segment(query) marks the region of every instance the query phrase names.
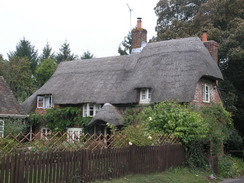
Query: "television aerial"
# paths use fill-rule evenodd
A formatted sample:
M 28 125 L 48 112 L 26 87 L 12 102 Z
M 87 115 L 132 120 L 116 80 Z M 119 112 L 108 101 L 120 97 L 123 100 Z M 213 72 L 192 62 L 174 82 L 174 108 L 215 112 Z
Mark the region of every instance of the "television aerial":
M 130 32 L 131 30 L 131 16 L 132 10 L 127 2 L 127 6 L 129 10 L 130 14 Z

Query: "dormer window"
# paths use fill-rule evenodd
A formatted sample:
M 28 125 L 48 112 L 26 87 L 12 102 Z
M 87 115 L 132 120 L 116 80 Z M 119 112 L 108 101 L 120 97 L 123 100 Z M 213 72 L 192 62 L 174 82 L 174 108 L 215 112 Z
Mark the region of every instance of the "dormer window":
M 101 104 L 96 104 L 86 103 L 88 104 L 84 104 L 83 107 L 83 117 L 94 117 L 96 114 L 101 108 Z
M 149 88 L 142 88 L 144 89 L 140 89 L 140 104 L 147 104 L 151 102 L 151 89 Z
M 210 101 L 210 89 L 209 85 L 205 84 L 203 86 L 203 102 L 209 103 Z
M 37 96 L 37 108 L 42 108 L 46 109 L 47 108 L 51 108 L 53 106 L 52 101 L 52 95 L 40 95 L 42 96 Z

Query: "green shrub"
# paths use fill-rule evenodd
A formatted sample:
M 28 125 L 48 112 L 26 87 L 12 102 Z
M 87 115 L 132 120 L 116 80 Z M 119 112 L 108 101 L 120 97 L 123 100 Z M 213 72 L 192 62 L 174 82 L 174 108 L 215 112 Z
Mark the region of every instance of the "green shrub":
M 192 168 L 201 168 L 205 169 L 208 165 L 208 159 L 204 149 L 204 141 L 202 140 L 203 141 L 197 140 L 199 141 L 192 141 L 192 142 L 188 144 L 188 156 L 187 161 L 188 165 Z
M 213 105 L 215 104 L 204 107 L 203 106 L 200 110 L 201 114 L 204 119 L 205 123 L 209 124 L 208 125 L 208 133 L 207 138 L 206 140 L 211 142 L 211 152 L 214 154 L 223 154 L 223 142 L 229 138 L 229 130 L 233 128 L 232 120 L 230 112 L 226 111 L 224 107 L 220 105 Z
M 243 138 L 239 135 L 237 130 L 234 128 L 230 128 L 229 131 L 229 138 L 227 138 L 224 142 L 224 148 L 226 152 L 231 153 L 231 150 L 239 150 L 240 152 L 244 149 L 243 144 Z M 234 154 L 233 152 L 233 155 L 239 156 L 244 158 L 244 152 L 242 153 L 236 153 Z
M 226 155 L 219 159 L 219 174 L 225 178 L 229 178 L 236 177 L 244 175 L 244 161 L 242 159 L 231 157 L 230 155 Z
M 20 132 L 25 133 L 27 131 L 28 125 L 24 123 L 24 120 L 23 119 L 9 118 L 5 118 L 4 121 L 5 125 L 4 132 L 5 136 L 9 135 L 10 134 L 14 135 L 12 136 L 17 136 Z
M 127 144 L 133 144 L 139 146 L 148 146 L 153 144 L 153 143 L 152 139 L 148 138 L 151 136 L 145 130 L 145 129 L 144 125 L 140 124 L 141 125 L 135 125 L 127 126 L 127 127 L 123 129 L 122 134 L 126 136 L 127 142 Z
M 144 109 L 141 113 L 143 121 L 148 131 L 163 134 L 172 134 L 181 139 L 184 144 L 186 145 L 193 141 L 198 139 L 202 139 L 206 137 L 208 132 L 208 128 L 207 123 L 204 123 L 203 119 L 199 113 L 195 109 L 190 106 L 170 101 L 166 101 L 155 105 L 152 108 L 151 106 Z

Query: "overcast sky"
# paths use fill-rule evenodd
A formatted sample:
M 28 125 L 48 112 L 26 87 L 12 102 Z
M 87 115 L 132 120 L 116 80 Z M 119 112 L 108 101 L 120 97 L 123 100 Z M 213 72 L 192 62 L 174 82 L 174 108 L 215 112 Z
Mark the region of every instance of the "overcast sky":
M 57 52 L 66 39 L 70 45 L 71 51 L 76 54 L 81 55 L 88 50 L 96 56 L 94 57 L 101 57 L 118 55 L 118 47 L 130 30 L 130 12 L 127 3 L 132 10 L 132 28 L 135 27 L 137 17 L 142 17 L 142 27 L 148 30 L 148 40 L 154 36 L 157 17 L 155 16 L 154 8 L 159 0 L 79 0 L 1 0 L 0 23 L 0 52 L 6 60 L 8 51 L 14 51 L 18 42 L 25 37 L 37 49 L 40 54 L 47 41 L 54 51 Z

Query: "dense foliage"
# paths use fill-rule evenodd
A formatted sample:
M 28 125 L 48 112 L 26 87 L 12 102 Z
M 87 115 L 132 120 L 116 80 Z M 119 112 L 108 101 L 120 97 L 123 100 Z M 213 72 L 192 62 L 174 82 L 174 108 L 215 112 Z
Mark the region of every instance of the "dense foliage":
M 36 125 L 36 124 L 45 122 L 45 126 L 50 128 L 52 131 L 56 132 L 58 131 L 63 132 L 67 130 L 67 128 L 71 127 L 75 127 L 79 128 L 83 127 L 87 127 L 89 122 L 91 121 L 91 118 L 87 117 L 86 118 L 82 117 L 81 108 L 77 107 L 63 107 L 61 108 L 57 108 L 47 109 L 46 113 L 41 115 L 33 113 L 30 115 L 29 122 L 32 125 Z
M 9 61 L 3 61 L 5 60 L 0 61 L 0 75 L 4 76 L 5 79 L 8 83 L 13 93 L 18 99 L 22 103 L 26 98 L 32 94 L 35 89 L 35 85 L 34 81 L 32 77 L 31 64 L 28 59 L 27 57 L 11 57 Z
M 37 66 L 36 71 L 36 79 L 39 86 L 42 86 L 52 75 L 55 71 L 57 67 L 57 65 L 55 61 L 55 60 L 49 58 L 48 60 L 48 58 L 43 60 L 42 60 L 40 64 Z
M 155 7 L 155 12 L 158 18 L 156 28 L 157 36 L 151 40 L 157 41 L 194 36 L 200 36 L 203 30 L 208 30 L 209 40 L 216 40 L 219 44 L 219 64 L 224 77 L 224 81 L 220 83 L 220 90 L 223 101 L 226 108 L 228 110 L 234 114 L 235 125 L 244 136 L 244 94 L 243 96 L 244 88 L 244 31 L 244 12 L 243 14 L 244 4 L 242 0 L 189 0 L 160 0 Z
M 5 124 L 4 129 L 4 135 L 6 136 L 11 134 L 11 135 L 15 136 L 20 135 L 18 134 L 22 132 L 23 134 L 28 131 L 28 126 L 27 124 L 23 122 L 23 119 L 9 118 L 5 118 L 4 121 Z
M 230 137 L 234 134 L 235 142 L 239 142 L 239 147 L 241 147 L 241 138 L 237 133 L 233 133 L 234 130 L 232 122 L 231 113 L 225 110 L 223 106 L 219 105 L 211 105 L 200 108 L 189 105 L 179 103 L 172 101 L 164 101 L 166 102 L 159 103 L 153 106 L 149 106 L 142 109 L 140 108 L 127 111 L 124 119 L 126 126 L 122 131 L 129 139 L 129 141 L 136 145 L 148 144 L 153 143 L 153 140 L 147 138 L 150 136 L 155 136 L 155 134 L 170 134 L 179 138 L 186 148 L 188 152 L 188 162 L 191 167 L 198 167 L 205 168 L 208 163 L 208 155 L 219 155 L 223 153 L 223 145 L 234 141 Z
M 238 177 L 243 175 L 244 173 L 244 163 L 243 159 L 239 159 L 234 157 L 232 157 L 229 155 L 228 155 L 220 158 L 219 163 L 219 172 L 220 176 L 227 178 Z
M 187 144 L 192 141 L 199 139 L 206 138 L 208 130 L 208 127 L 199 113 L 191 107 L 186 105 L 182 105 L 175 102 L 166 101 L 146 108 L 141 112 L 143 122 L 145 123 L 146 127 L 150 131 L 152 131 L 157 133 L 172 134 L 181 139 L 184 144 Z
M 223 153 L 223 142 L 229 138 L 229 132 L 233 127 L 231 115 L 231 113 L 230 113 L 224 109 L 225 108 L 219 105 L 212 105 L 205 107 L 201 108 L 201 113 L 205 121 L 208 125 L 208 139 L 212 144 L 212 146 L 210 147 L 213 154 L 216 154 Z

